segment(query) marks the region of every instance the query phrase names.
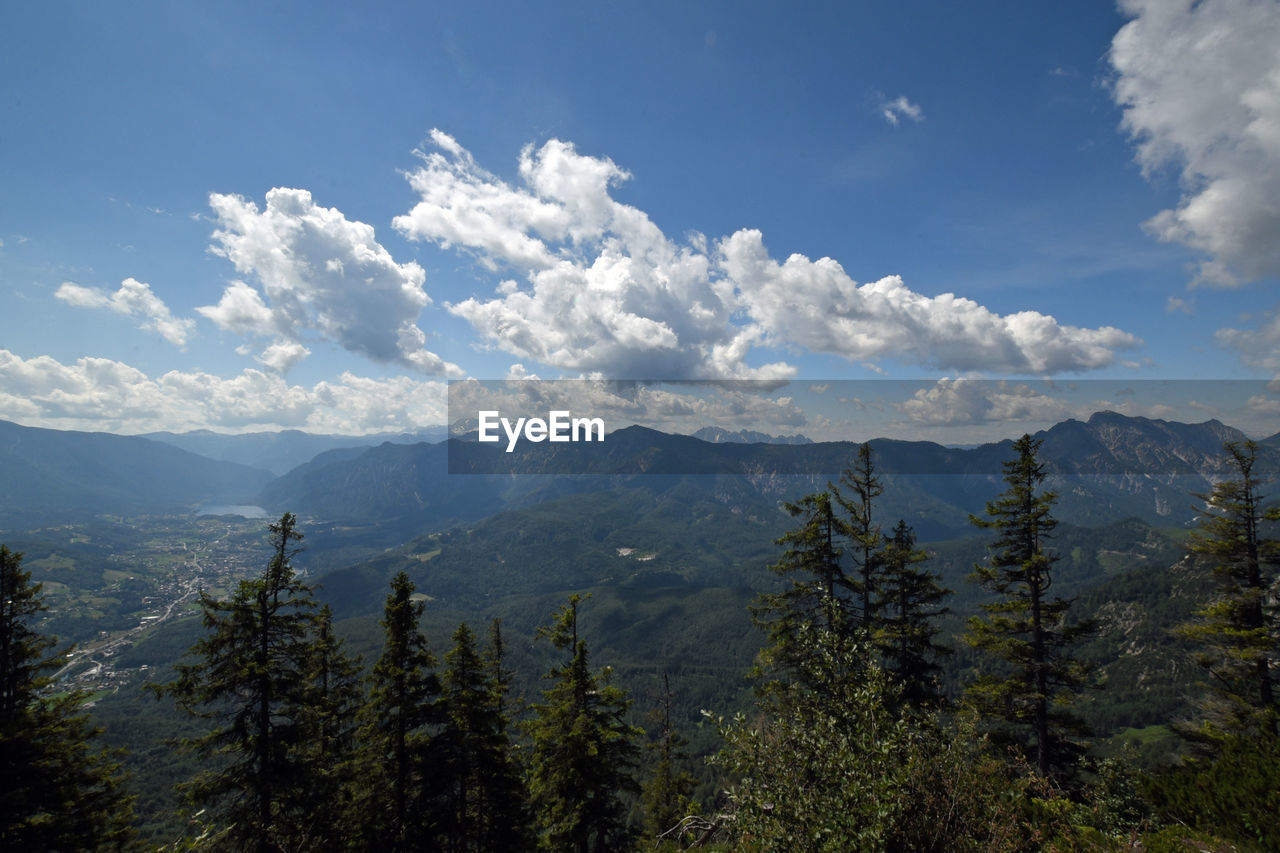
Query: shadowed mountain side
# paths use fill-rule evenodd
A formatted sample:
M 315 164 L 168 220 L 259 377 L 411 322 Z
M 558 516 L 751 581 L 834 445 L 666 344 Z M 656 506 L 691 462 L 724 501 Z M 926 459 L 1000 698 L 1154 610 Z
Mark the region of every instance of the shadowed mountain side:
M 234 462 L 270 471 L 278 477 L 323 453 L 348 447 L 360 451 L 383 443 L 406 444 L 444 440 L 447 434 L 446 427 L 427 427 L 412 434 L 386 434 L 359 436 L 313 434 L 297 430 L 236 434 L 225 434 L 202 430 L 181 433 L 161 432 L 141 435 L 212 459 Z
M 521 443 L 509 454 L 503 445 L 456 439 L 437 444 L 395 445 L 323 455 L 270 484 L 258 501 L 274 511 L 287 509 L 320 519 L 387 525 L 409 536 L 562 496 L 634 485 L 660 490 L 679 480 L 719 495 L 722 502 L 793 500 L 836 479 L 857 453 L 855 442 L 827 442 L 804 445 L 719 443 L 632 426 L 592 443 Z M 1195 515 L 1188 495 L 1207 490 L 1223 472 L 1222 442 L 1245 437 L 1215 420 L 1194 426 L 1100 412 L 1086 422 L 1066 421 L 1038 434 L 1044 443 L 1041 456 L 1050 472 L 1062 520 L 1089 526 L 1132 515 L 1154 524 L 1185 524 Z M 885 518 L 906 518 L 923 538 L 941 538 L 967 529 L 969 514 L 978 514 L 1001 489 L 1001 465 L 1012 455 L 1009 440 L 963 449 L 926 442 L 874 439 L 875 464 L 887 484 Z M 1260 472 L 1280 471 L 1280 449 L 1262 446 L 1258 455 Z
M 212 460 L 166 444 L 138 437 L 33 428 L 0 421 L 0 480 L 5 486 L 0 493 L 0 512 L 8 526 L 50 517 L 65 518 L 97 514 L 174 513 L 193 510 L 206 503 L 247 503 L 271 479 L 268 471 Z

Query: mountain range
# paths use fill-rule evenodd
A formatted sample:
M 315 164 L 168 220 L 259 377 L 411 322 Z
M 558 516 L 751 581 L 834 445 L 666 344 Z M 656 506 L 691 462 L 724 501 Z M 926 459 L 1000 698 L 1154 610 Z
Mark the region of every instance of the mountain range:
M 498 445 L 455 439 L 411 442 L 406 434 L 370 447 L 371 437 L 317 436 L 299 432 L 229 436 L 203 432 L 149 438 L 31 428 L 0 421 L 0 474 L 8 486 L 0 496 L 0 525 L 13 526 L 16 520 L 77 515 L 185 512 L 213 503 L 257 504 L 272 513 L 290 511 L 316 519 L 382 526 L 389 540 L 567 496 L 645 483 L 646 489 L 684 484 L 701 494 L 718 494 L 743 506 L 771 507 L 837 480 L 858 452 L 855 442 L 745 443 L 756 435 L 704 429 L 716 442 L 634 426 L 611 433 L 606 441 L 588 444 L 523 442 L 510 454 Z M 1206 491 L 1227 472 L 1222 443 L 1247 439 L 1243 433 L 1218 421 L 1187 424 L 1100 412 L 1085 421 L 1067 420 L 1035 435 L 1043 441 L 1040 455 L 1059 494 L 1059 515 L 1074 524 L 1099 524 L 1131 515 L 1157 525 L 1183 525 L 1195 515 L 1189 495 Z M 1001 490 L 1001 463 L 1012 457 L 1010 439 L 969 448 L 881 438 L 870 441 L 879 472 L 894 485 L 891 511 L 911 520 L 923 538 L 941 538 L 967 529 L 969 517 Z M 1259 474 L 1280 472 L 1280 434 L 1258 442 Z M 281 475 L 272 473 L 305 458 Z
M 377 446 L 385 442 L 400 444 L 440 441 L 447 437 L 446 427 L 427 427 L 412 433 L 387 433 L 358 436 L 313 434 L 297 430 L 236 434 L 223 434 L 201 429 L 184 433 L 160 432 L 145 434 L 141 437 L 168 444 L 215 460 L 231 462 L 265 470 L 279 476 L 327 451 L 344 448 Z
M 733 496 L 727 500 L 771 506 L 834 482 L 857 455 L 855 442 L 826 442 L 795 445 L 713 442 L 633 426 L 611 433 L 603 443 L 522 444 L 509 454 L 498 445 L 456 440 L 434 444 L 383 445 L 360 452 L 325 454 L 273 481 L 258 495 L 258 503 L 274 511 L 290 510 L 323 519 L 379 523 L 411 530 L 440 529 L 453 523 L 580 492 L 597 492 L 630 485 L 688 484 L 697 490 Z M 1058 493 L 1061 518 L 1079 524 L 1101 524 L 1131 515 L 1157 525 L 1179 526 L 1195 517 L 1190 495 L 1206 491 L 1227 472 L 1223 442 L 1247 440 L 1244 434 L 1215 420 L 1190 425 L 1102 412 L 1083 422 L 1070 419 L 1036 435 L 1043 441 L 1040 455 Z M 940 538 L 968 529 L 968 519 L 1003 488 L 1001 464 L 1012 456 L 1010 439 L 965 450 L 927 442 L 872 439 L 876 467 L 890 484 L 892 512 L 912 520 L 923 538 Z M 1280 472 L 1280 448 L 1265 442 L 1258 446 L 1258 473 Z

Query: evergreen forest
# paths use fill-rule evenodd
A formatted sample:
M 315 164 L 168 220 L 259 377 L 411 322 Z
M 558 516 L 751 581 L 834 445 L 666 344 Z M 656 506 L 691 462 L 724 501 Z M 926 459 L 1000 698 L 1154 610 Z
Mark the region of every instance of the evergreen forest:
M 668 550 L 706 551 L 699 512 L 723 524 L 739 550 L 710 556 L 699 571 L 725 571 L 763 554 L 767 573 L 739 586 L 715 587 L 673 568 L 600 579 L 600 567 L 645 557 L 646 541 L 622 549 L 598 529 L 599 566 L 560 540 L 578 520 L 544 500 L 511 517 L 452 527 L 357 562 L 327 551 L 333 572 L 300 572 L 309 531 L 291 511 L 264 525 L 259 564 L 237 581 L 197 592 L 188 617 L 142 638 L 127 653 L 147 662 L 145 685 L 98 697 L 58 680 L 73 651 L 54 637 L 45 591 L 15 548 L 0 547 L 0 850 L 467 851 L 1168 851 L 1280 850 L 1280 510 L 1257 467 L 1259 445 L 1235 440 L 1222 447 L 1223 477 L 1193 496 L 1197 518 L 1188 533 L 1162 533 L 1137 519 L 1091 528 L 1062 523 L 1039 437 L 1006 443 L 997 492 L 968 521 L 974 536 L 922 540 L 871 444 L 858 445 L 841 477 L 784 500 L 780 535 L 752 541 L 753 526 L 673 492 L 646 516 Z M 565 584 L 548 592 L 484 543 L 563 551 Z M 458 607 L 459 589 L 483 601 L 495 579 L 509 585 L 506 614 Z M 626 650 L 639 625 L 667 651 L 646 662 Z M 621 515 L 640 498 L 623 488 L 592 499 Z M 503 565 L 486 576 L 461 570 L 486 559 Z

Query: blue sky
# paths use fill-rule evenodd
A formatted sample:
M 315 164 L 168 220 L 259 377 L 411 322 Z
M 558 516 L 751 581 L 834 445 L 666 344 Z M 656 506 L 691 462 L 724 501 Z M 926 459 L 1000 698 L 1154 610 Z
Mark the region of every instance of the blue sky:
M 1261 435 L 1280 430 L 1280 53 L 1280 6 L 1269 0 L 1123 3 L 564 4 L 80 3 L 6 4 L 0 20 L 0 417 L 36 426 L 117 431 L 300 428 L 324 432 L 398 431 L 444 420 L 443 379 L 473 377 L 837 380 L 979 378 L 1043 389 L 1045 381 L 1242 380 L 1232 420 Z M 1008 407 L 948 407 L 957 424 L 1010 433 Z M 1133 404 L 1132 413 L 1202 421 L 1190 398 Z

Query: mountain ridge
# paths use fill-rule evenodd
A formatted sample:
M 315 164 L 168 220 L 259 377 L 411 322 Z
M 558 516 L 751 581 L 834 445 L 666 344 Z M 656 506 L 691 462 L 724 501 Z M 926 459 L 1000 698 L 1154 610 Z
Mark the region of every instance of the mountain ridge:
M 7 524 L 51 517 L 68 517 L 98 514 L 172 513 L 176 510 L 193 510 L 207 503 L 245 503 L 272 478 L 270 472 L 242 465 L 214 460 L 163 443 L 136 436 L 53 430 L 26 426 L 0 420 L 0 479 L 6 486 L 0 493 L 0 518 Z

